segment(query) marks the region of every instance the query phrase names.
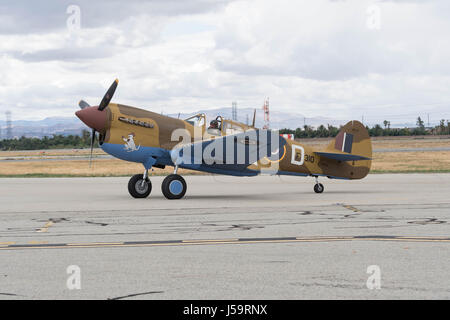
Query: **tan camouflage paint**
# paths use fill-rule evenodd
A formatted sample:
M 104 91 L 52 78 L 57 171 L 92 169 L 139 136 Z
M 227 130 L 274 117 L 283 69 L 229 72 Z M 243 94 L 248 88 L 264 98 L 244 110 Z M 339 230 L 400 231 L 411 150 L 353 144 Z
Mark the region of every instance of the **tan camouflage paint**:
M 311 175 L 321 175 L 352 179 L 359 179 L 363 178 L 369 173 L 371 165 L 371 160 L 347 161 L 340 161 L 326 158 L 315 153 L 316 152 L 325 152 L 343 154 L 348 154 L 335 149 L 335 138 L 324 150 L 317 150 L 292 140 L 286 140 L 286 154 L 280 162 L 279 167 L 279 171 L 296 172 Z M 372 149 L 370 137 L 365 127 L 358 121 L 349 121 L 340 131 L 352 134 L 353 138 L 352 154 L 370 158 L 372 157 Z M 303 147 L 304 151 L 304 161 L 303 165 L 297 165 L 292 163 L 292 145 Z
M 123 138 L 134 132 L 135 144 L 147 147 L 159 147 L 170 150 L 180 141 L 171 141 L 172 132 L 177 129 L 187 129 L 193 140 L 194 134 L 194 127 L 186 121 L 169 117 L 156 113 L 124 105 L 110 103 L 107 110 L 109 120 L 104 142 L 116 144 L 124 144 Z M 300 173 L 308 175 L 321 175 L 351 179 L 362 179 L 370 172 L 371 160 L 348 161 L 339 161 L 320 156 L 314 152 L 325 152 L 343 154 L 348 154 L 335 149 L 335 140 L 324 150 L 317 150 L 292 140 L 286 140 L 286 151 L 279 161 L 271 166 L 278 166 L 278 171 Z M 358 121 L 350 121 L 340 130 L 353 135 L 352 154 L 372 158 L 372 149 L 370 137 L 365 127 Z M 292 163 L 292 157 L 293 145 L 304 149 L 304 161 L 302 165 Z M 258 170 L 269 167 L 268 159 L 262 159 L 256 164 L 250 165 L 249 169 Z M 127 123 L 118 119 L 122 117 L 131 120 L 140 121 L 151 125 L 151 128 Z M 245 131 L 253 128 L 252 127 L 223 118 L 222 125 L 228 122 L 241 127 Z M 206 138 L 214 138 L 207 134 Z M 208 125 L 205 120 L 204 126 Z M 206 128 L 202 128 L 203 133 Z M 226 134 L 222 130 L 222 135 Z

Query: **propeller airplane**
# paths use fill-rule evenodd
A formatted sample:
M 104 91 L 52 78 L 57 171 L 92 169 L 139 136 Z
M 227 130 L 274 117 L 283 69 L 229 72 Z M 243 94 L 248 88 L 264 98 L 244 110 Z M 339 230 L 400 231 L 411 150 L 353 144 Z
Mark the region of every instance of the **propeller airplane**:
M 132 176 L 128 184 L 128 191 L 133 198 L 145 198 L 151 193 L 152 187 L 148 172 L 152 167 L 161 168 L 168 166 L 174 167 L 174 171 L 164 179 L 161 186 L 162 192 L 167 199 L 182 199 L 186 193 L 187 185 L 183 177 L 177 174 L 178 168 L 183 168 L 211 173 L 238 176 L 254 176 L 264 173 L 279 175 L 310 176 L 315 178 L 314 192 L 322 193 L 325 187 L 318 181 L 319 177 L 350 180 L 363 178 L 370 172 L 372 152 L 371 140 L 367 131 L 361 122 L 354 120 L 347 123 L 324 150 L 317 150 L 293 140 L 284 138 L 275 130 L 255 128 L 255 114 L 252 125 L 246 125 L 242 123 L 218 117 L 210 122 L 208 128 L 205 114 L 199 114 L 184 120 L 174 118 L 145 110 L 110 102 L 119 83 L 117 78 L 109 88 L 98 106 L 91 106 L 82 99 L 79 103 L 80 110 L 74 114 L 92 130 L 90 149 L 90 166 L 92 161 L 92 153 L 97 132 L 100 147 L 107 153 L 119 159 L 143 164 L 144 173 Z

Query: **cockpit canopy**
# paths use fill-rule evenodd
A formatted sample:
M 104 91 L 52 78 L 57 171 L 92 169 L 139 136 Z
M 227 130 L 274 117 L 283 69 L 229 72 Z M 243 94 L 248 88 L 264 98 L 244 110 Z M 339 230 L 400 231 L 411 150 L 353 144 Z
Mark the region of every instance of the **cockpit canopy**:
M 189 123 L 195 127 L 204 127 L 209 135 L 218 136 L 233 134 L 243 132 L 252 128 L 247 125 L 231 120 L 225 119 L 221 116 L 217 116 L 214 120 L 210 121 L 208 127 L 206 127 L 206 115 L 203 113 L 199 113 L 184 120 Z
M 184 120 L 189 123 L 195 127 L 200 127 L 204 126 L 206 122 L 206 118 L 205 114 L 201 113 L 200 113 L 186 119 Z

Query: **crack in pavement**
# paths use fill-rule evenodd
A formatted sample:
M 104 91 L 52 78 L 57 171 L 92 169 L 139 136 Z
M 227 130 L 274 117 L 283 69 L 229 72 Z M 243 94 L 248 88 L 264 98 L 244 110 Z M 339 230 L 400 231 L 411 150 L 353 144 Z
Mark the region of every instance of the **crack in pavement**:
M 446 221 L 435 219 L 437 218 L 428 218 L 428 219 L 420 221 L 410 221 L 406 223 L 413 224 L 419 224 L 423 225 L 428 224 L 442 224 L 446 223 Z
M 108 226 L 108 225 L 107 223 L 103 223 L 90 221 L 85 221 L 85 223 L 90 224 L 98 225 L 103 226 Z
M 9 293 L 4 293 L 0 292 L 0 295 L 13 296 L 18 296 L 20 295 Z
M 132 297 L 143 295 L 154 294 L 160 293 L 164 293 L 164 291 L 152 291 L 148 292 L 140 293 L 125 295 L 127 296 L 121 296 L 113 298 L 109 298 L 106 300 L 118 300 L 127 298 Z

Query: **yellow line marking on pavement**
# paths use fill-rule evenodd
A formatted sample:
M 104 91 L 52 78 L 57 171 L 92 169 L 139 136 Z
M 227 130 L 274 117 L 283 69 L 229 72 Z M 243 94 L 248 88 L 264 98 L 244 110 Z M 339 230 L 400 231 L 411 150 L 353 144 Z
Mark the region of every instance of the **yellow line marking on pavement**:
M 11 241 L 9 242 L 0 242 L 0 246 L 6 246 L 15 244 L 17 242 L 13 242 Z
M 182 240 L 183 243 L 199 243 L 208 242 L 206 243 L 215 242 L 234 242 L 240 240 L 236 238 L 237 239 L 226 239 L 208 240 Z
M 37 230 L 35 231 L 38 232 L 47 232 L 49 227 L 53 225 L 53 222 L 52 221 L 48 221 L 44 226 L 44 227 Z
M 28 244 L 48 244 L 48 241 L 29 241 Z
M 118 245 L 122 245 L 125 243 L 121 242 L 94 242 L 92 243 L 69 243 L 65 245 L 70 246 L 91 246 L 102 245 L 109 246 Z
M 352 206 L 348 205 L 343 205 L 343 207 L 354 212 L 360 212 L 360 210 Z
M 296 240 L 319 240 L 323 241 L 332 240 L 352 240 L 356 238 L 352 237 L 345 237 L 347 236 L 339 237 L 323 237 L 317 236 L 319 237 L 297 237 Z
M 416 236 L 412 237 L 404 236 L 399 236 L 396 238 L 407 239 L 430 239 L 430 237 L 422 236 Z M 448 240 L 448 237 L 442 236 L 441 237 L 437 236 L 438 237 L 433 237 L 433 239 L 437 239 Z
M 374 239 L 368 238 L 367 239 L 367 240 L 384 241 L 391 241 L 410 242 L 450 242 L 450 240 L 446 239 L 415 239 L 411 238 L 393 239 L 380 239 L 372 238 Z
M 96 248 L 119 247 L 146 247 L 169 246 L 209 245 L 220 244 L 247 244 L 270 243 L 316 242 L 341 241 L 386 241 L 409 242 L 450 242 L 450 239 L 446 238 L 439 239 L 435 238 L 416 237 L 406 238 L 385 238 L 369 237 L 365 238 L 361 237 L 317 237 L 303 238 L 299 237 L 294 239 L 266 239 L 262 238 L 261 240 L 230 239 L 218 240 L 183 240 L 182 242 L 150 243 L 138 243 L 140 242 L 126 244 L 126 242 L 110 242 L 76 243 L 42 246 L 23 246 L 17 247 L 5 245 L 0 245 L 0 250 L 23 249 L 47 249 L 54 248 L 58 249 L 65 248 Z M 10 244 L 14 244 L 14 242 L 7 242 Z

